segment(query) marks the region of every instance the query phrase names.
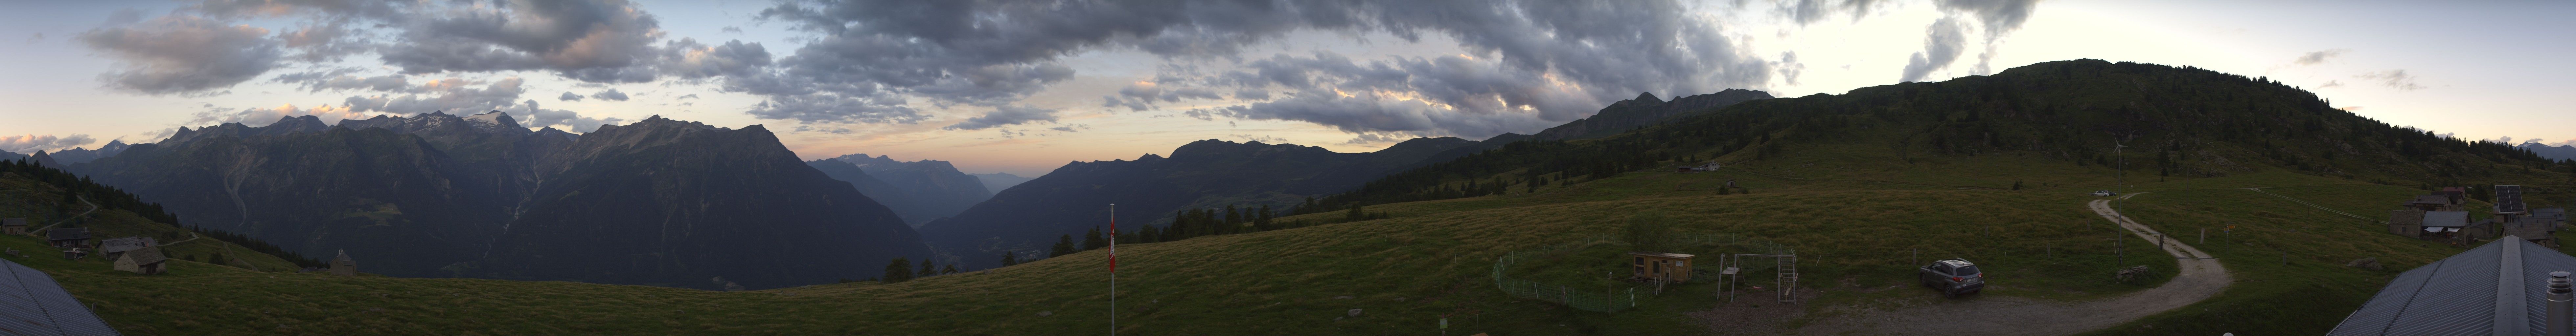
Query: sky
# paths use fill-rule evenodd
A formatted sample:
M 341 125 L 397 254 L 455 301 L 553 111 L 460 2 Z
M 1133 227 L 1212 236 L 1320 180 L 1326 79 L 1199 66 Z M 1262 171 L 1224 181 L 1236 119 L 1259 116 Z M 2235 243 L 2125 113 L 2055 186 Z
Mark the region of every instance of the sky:
M 1667 99 L 1734 88 L 1762 90 L 1781 97 L 1845 93 L 1853 88 L 1984 75 L 2031 63 L 2084 58 L 2189 66 L 2270 79 L 2307 89 L 2358 115 L 2469 139 L 2576 145 L 2576 112 L 2559 102 L 2576 67 L 2561 59 L 2576 52 L 2576 1 L 2035 1 L 2031 0 L 1581 1 L 1310 0 L 1153 2 L 1095 1 L 367 1 L 352 0 L 0 1 L 0 80 L 0 149 L 21 153 L 159 141 L 177 128 L 237 122 L 259 127 L 284 116 L 315 115 L 327 122 L 381 114 L 506 112 L 525 125 L 577 132 L 659 116 L 738 128 L 761 124 L 807 160 L 861 153 L 905 160 L 947 160 L 969 173 L 1004 172 L 1035 177 L 1071 161 L 1131 159 L 1204 139 L 1309 145 L 1344 152 L 1374 151 L 1414 137 L 1484 138 L 1507 132 L 1525 134 L 1587 116 L 1606 104 L 1648 92 Z

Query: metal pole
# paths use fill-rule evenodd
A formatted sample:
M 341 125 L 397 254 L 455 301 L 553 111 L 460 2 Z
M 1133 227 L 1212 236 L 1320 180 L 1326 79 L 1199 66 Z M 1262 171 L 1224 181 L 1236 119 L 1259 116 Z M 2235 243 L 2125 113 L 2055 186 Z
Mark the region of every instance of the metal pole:
M 1109 252 L 1112 268 L 1110 276 L 1110 319 L 1110 335 L 1114 336 L 1117 329 L 1115 319 L 1116 314 L 1115 303 L 1115 282 L 1114 261 L 1116 233 L 1115 222 L 1115 205 L 1113 202 L 1110 209 L 1110 217 L 1112 225 Z

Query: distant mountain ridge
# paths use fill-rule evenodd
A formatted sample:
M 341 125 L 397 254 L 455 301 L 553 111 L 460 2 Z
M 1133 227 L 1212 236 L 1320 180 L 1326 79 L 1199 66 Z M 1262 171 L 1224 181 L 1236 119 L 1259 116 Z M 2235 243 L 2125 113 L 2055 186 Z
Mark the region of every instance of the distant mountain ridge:
M 866 154 L 851 154 L 829 159 L 849 164 L 861 170 L 869 176 L 892 188 L 874 192 L 866 188 L 862 189 L 904 218 L 906 222 L 917 226 L 935 219 L 954 216 L 975 204 L 991 197 L 992 193 L 978 178 L 959 172 L 950 162 L 935 160 L 899 161 L 883 155 L 870 157 Z
M 468 116 L 437 113 L 352 120 L 331 127 L 310 116 L 288 117 L 261 128 L 232 123 L 193 129 L 184 128 L 162 143 L 134 145 L 120 154 L 72 168 L 161 203 L 193 224 L 244 233 L 307 255 L 327 255 L 343 249 L 368 261 L 369 272 L 401 276 L 449 276 L 639 284 L 702 288 L 772 288 L 875 276 L 888 258 L 929 256 L 916 234 L 882 205 L 799 161 L 763 128 L 729 129 L 656 117 L 622 127 L 610 125 L 583 136 L 549 128 L 531 132 L 498 111 Z
M 1023 177 L 1008 173 L 996 172 L 997 173 L 968 174 L 977 177 L 979 181 L 985 185 L 987 190 L 998 193 L 1011 187 L 1028 181 L 1034 179 L 1034 177 Z
M 1062 234 L 1080 235 L 1093 227 L 1107 224 L 1110 203 L 1117 203 L 1119 222 L 1137 225 L 1167 221 L 1176 210 L 1195 207 L 1220 207 L 1234 203 L 1249 206 L 1271 205 L 1283 210 L 1309 197 L 1345 191 L 1385 174 L 1422 164 L 1423 158 L 1449 149 L 1472 145 L 1478 142 L 1446 137 L 1412 139 L 1379 151 L 1366 153 L 1338 153 L 1318 147 L 1289 144 L 1240 143 L 1212 139 L 1196 141 L 1176 148 L 1168 158 L 1150 153 L 1135 160 L 1071 162 L 1045 175 L 1006 190 L 954 217 L 931 222 L 921 228 L 924 239 L 947 255 L 959 257 L 966 266 L 980 267 L 998 266 L 1001 253 L 1040 254 Z
M 2576 160 L 2576 146 L 2562 145 L 2556 146 L 2552 146 L 2534 142 L 2527 142 L 2517 146 L 2518 148 L 2529 151 L 2542 157 L 2554 160 Z

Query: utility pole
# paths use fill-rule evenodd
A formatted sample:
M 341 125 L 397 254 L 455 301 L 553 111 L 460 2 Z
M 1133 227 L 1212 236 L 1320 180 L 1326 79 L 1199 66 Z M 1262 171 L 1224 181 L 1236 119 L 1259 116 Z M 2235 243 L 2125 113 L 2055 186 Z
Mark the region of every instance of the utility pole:
M 2118 184 L 2114 189 L 2120 196 L 2114 198 L 2113 202 L 2118 210 L 2125 210 L 2123 199 L 2127 197 L 2125 190 L 2125 159 L 2124 150 L 2126 146 L 2120 143 L 2119 137 L 2115 135 L 2114 139 L 2115 145 L 2115 157 L 2117 157 L 2118 165 L 2115 169 L 2115 178 Z M 2118 216 L 2125 218 L 2124 212 Z

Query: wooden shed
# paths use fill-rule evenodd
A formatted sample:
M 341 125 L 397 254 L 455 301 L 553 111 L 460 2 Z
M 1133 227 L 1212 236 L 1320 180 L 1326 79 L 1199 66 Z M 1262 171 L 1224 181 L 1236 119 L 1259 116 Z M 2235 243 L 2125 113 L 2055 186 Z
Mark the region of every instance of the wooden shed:
M 122 253 L 114 259 L 114 266 L 116 270 L 132 272 L 140 274 L 156 274 L 163 273 L 168 259 L 157 247 L 146 247 Z
M 1656 252 L 1630 252 L 1632 259 L 1632 280 L 1659 280 L 1679 283 L 1688 281 L 1690 277 L 1691 258 L 1696 255 Z
M 59 228 L 52 229 L 47 232 L 48 239 L 52 247 L 63 248 L 84 247 L 89 246 L 90 232 L 85 228 Z
M 2420 238 L 2424 235 L 2422 230 L 2426 211 L 2420 210 L 2393 210 L 2387 225 L 2390 233 L 2411 238 Z
M 27 234 L 30 228 L 25 218 L 6 218 L 0 220 L 0 233 L 12 235 L 23 235 Z

